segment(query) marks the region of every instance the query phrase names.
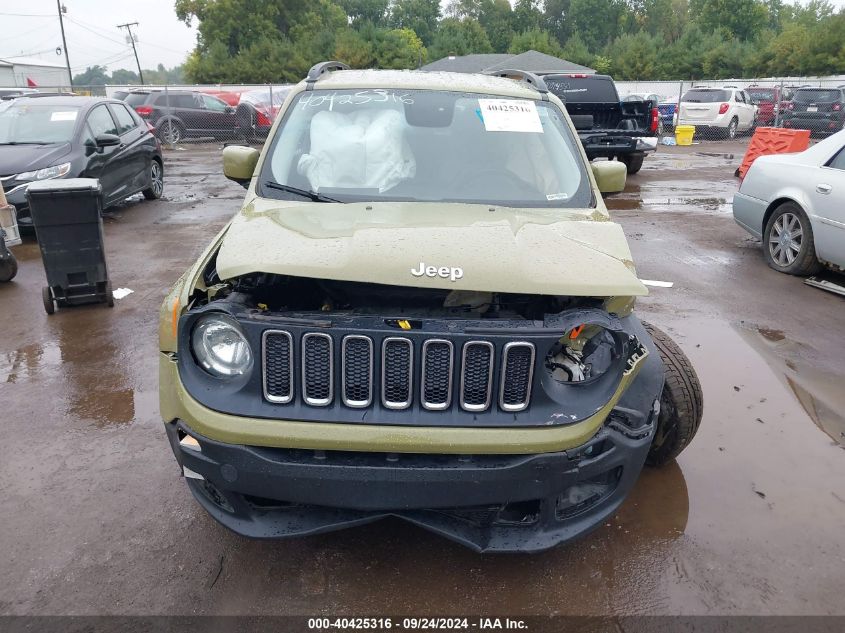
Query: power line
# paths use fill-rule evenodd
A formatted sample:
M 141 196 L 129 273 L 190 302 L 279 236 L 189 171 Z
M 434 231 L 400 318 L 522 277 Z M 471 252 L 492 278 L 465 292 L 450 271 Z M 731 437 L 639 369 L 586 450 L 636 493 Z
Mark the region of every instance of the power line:
M 102 34 L 101 32 L 96 31 L 78 20 L 67 17 L 70 22 L 90 32 L 91 33 L 109 41 L 122 45 L 125 45 L 125 43 Z
M 130 43 L 131 43 L 137 66 L 141 85 L 144 85 L 143 75 L 139 61 L 135 44 L 135 38 L 131 30 L 131 26 L 138 26 L 137 21 L 132 23 L 128 23 L 117 25 L 117 28 L 126 28 L 128 35 Z
M 0 14 L 0 16 L 26 17 L 35 17 L 52 18 L 55 17 L 51 14 L 35 14 L 13 13 L 8 13 L 4 12 Z

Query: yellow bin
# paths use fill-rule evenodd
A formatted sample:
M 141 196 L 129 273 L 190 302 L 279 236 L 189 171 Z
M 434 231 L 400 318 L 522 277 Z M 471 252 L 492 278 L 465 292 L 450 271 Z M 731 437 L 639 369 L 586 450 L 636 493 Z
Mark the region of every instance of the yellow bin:
M 676 144 L 680 146 L 687 146 L 692 145 L 695 130 L 695 126 L 685 125 L 676 126 L 675 133 Z

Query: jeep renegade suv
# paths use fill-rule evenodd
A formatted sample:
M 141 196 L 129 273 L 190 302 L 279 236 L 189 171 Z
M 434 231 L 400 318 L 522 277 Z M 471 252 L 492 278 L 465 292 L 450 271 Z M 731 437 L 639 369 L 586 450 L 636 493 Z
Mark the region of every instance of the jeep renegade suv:
M 612 162 L 589 163 L 563 106 L 538 77 L 515 71 L 503 73 L 517 78 L 405 71 L 354 71 L 337 62 L 324 62 L 291 91 L 262 151 L 236 145 L 224 149 L 224 173 L 248 189 L 243 207 L 166 297 L 161 311 L 160 397 L 166 430 L 183 475 L 198 502 L 219 522 L 244 536 L 267 538 L 312 534 L 375 521 L 388 515 L 402 518 L 481 551 L 536 551 L 570 540 L 601 524 L 619 507 L 646 462 L 658 465 L 673 459 L 693 437 L 701 417 L 701 388 L 685 357 L 670 339 L 633 316 L 634 298 L 647 292 L 637 277 L 621 227 L 610 220 L 599 192 L 624 188 L 625 165 Z

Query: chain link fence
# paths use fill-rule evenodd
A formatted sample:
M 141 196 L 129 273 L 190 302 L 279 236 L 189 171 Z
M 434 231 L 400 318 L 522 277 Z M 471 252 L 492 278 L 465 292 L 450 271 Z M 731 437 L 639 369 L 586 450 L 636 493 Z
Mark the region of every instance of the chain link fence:
M 845 77 L 837 79 L 773 78 L 754 80 L 649 81 L 616 82 L 621 100 L 653 100 L 657 105 L 660 123 L 659 128 L 664 138 L 672 139 L 673 133 L 678 132 L 678 138 L 692 133 L 692 143 L 731 140 L 750 136 L 757 127 L 778 127 L 792 129 L 809 129 L 814 136 L 824 136 L 842 130 L 845 125 Z
M 845 122 L 845 76 L 839 79 L 771 78 L 756 80 L 646 81 L 619 81 L 617 87 L 621 100 L 645 100 L 654 102 L 659 114 L 658 131 L 663 144 L 690 142 L 694 144 L 738 140 L 749 137 L 757 127 L 766 126 L 811 130 L 815 135 L 822 136 L 841 130 Z M 166 148 L 195 143 L 263 143 L 292 86 L 281 84 L 253 84 L 244 85 L 73 86 L 72 93 L 120 99 L 133 108 L 153 129 Z M 19 90 L 25 94 L 70 94 L 70 87 L 40 87 L 36 89 L 0 88 L 0 97 L 9 99 L 8 91 Z

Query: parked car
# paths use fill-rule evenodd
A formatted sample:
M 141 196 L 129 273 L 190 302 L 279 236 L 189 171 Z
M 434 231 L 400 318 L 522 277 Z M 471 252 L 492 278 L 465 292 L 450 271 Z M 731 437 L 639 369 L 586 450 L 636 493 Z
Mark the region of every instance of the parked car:
M 809 129 L 813 134 L 822 135 L 829 135 L 842 130 L 845 125 L 845 91 L 841 88 L 801 88 L 796 90 L 792 99 L 787 105 L 783 113 L 782 127 L 786 128 Z
M 758 108 L 756 119 L 755 126 L 774 126 L 779 119 L 779 115 L 782 111 L 793 95 L 792 90 L 784 86 L 782 91 L 780 86 L 749 86 L 746 90 L 752 101 Z
M 154 127 L 159 138 L 165 143 L 176 144 L 187 138 L 200 138 L 209 137 L 222 140 L 238 138 L 240 134 L 235 109 L 216 96 L 194 91 L 181 90 L 137 89 L 131 91 L 123 101 L 135 109 L 137 113 Z
M 762 241 L 764 257 L 771 267 L 781 272 L 798 275 L 808 275 L 816 272 L 824 265 L 845 270 L 845 131 L 840 131 L 800 153 L 768 155 L 756 159 L 749 169 L 733 202 L 733 214 L 737 223 Z
M 587 162 L 561 101 L 533 74 L 521 82 L 472 74 L 351 70 L 336 62 L 319 63 L 293 91 L 263 150 L 236 144 L 223 149 L 223 173 L 247 189 L 243 207 L 163 300 L 160 326 L 160 409 L 172 449 L 196 501 L 224 526 L 250 537 L 275 538 L 320 533 L 398 516 L 480 551 L 538 551 L 577 537 L 606 522 L 632 488 L 645 462 L 669 463 L 691 440 L 701 420 L 701 389 L 688 360 L 666 334 L 640 322 L 632 312 L 635 296 L 647 294 L 634 269 L 623 231 L 608 215 L 601 194 L 625 188 L 625 166 L 611 161 Z
M 236 91 L 205 88 L 198 90 L 204 94 L 210 94 L 220 99 L 230 106 L 235 107 L 238 105 L 242 92 Z
M 265 89 L 246 92 L 241 95 L 237 108 L 237 115 L 240 128 L 244 136 L 252 140 L 262 140 L 266 138 L 273 123 L 280 109 L 291 89 L 291 86 L 273 86 L 272 90 Z
M 38 92 L 35 88 L 19 87 L 14 87 L 10 88 L 0 88 L 0 100 L 8 100 L 37 93 Z
M 651 102 L 652 106 L 657 108 L 659 116 L 657 132 L 658 136 L 663 135 L 666 129 L 672 127 L 675 108 L 675 104 L 667 102 L 667 99 L 654 93 L 631 93 L 622 97 L 622 102 L 631 102 L 638 101 Z
M 575 127 L 588 158 L 592 160 L 599 157 L 614 158 L 625 164 L 628 174 L 635 174 L 641 169 L 645 156 L 656 149 L 660 118 L 656 104 L 648 101 L 621 102 L 612 77 L 605 75 L 571 74 L 551 74 L 544 77 L 545 82 L 551 92 L 562 99 Z
M 0 181 L 8 201 L 16 206 L 19 226 L 32 226 L 25 190 L 32 182 L 55 178 L 99 178 L 103 191 L 103 206 L 108 207 L 140 191 L 148 199 L 160 198 L 164 187 L 162 158 L 160 144 L 144 122 L 133 110 L 117 100 L 94 97 L 20 97 L 0 112 Z
M 709 135 L 732 139 L 740 132 L 746 132 L 752 130 L 755 124 L 757 109 L 746 92 L 738 87 L 728 87 L 724 88 L 694 88 L 686 92 L 681 98 L 677 125 L 691 125 L 696 127 L 696 134 L 705 136 Z

